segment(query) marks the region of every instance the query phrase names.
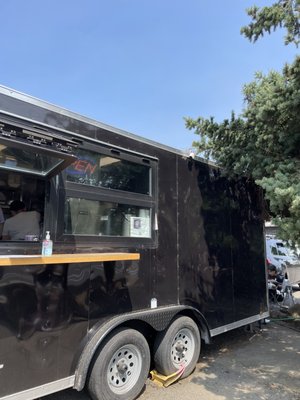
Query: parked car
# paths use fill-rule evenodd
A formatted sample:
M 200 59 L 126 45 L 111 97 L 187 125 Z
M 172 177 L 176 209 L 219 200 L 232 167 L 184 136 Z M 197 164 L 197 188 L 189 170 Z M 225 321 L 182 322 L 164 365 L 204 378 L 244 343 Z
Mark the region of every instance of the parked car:
M 267 265 L 271 264 L 275 266 L 278 272 L 284 273 L 287 272 L 289 280 L 292 282 L 296 282 L 300 280 L 300 260 L 298 254 L 285 242 L 283 240 L 272 237 L 266 237 L 266 257 Z

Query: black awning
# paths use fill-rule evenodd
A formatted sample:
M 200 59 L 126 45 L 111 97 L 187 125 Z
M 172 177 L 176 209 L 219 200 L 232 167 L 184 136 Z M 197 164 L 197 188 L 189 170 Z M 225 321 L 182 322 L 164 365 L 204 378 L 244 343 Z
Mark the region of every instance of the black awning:
M 57 174 L 77 159 L 74 153 L 77 143 L 70 138 L 61 135 L 54 131 L 47 130 L 37 124 L 31 124 L 26 121 L 13 119 L 0 113 L 0 169 L 26 173 L 42 177 L 51 177 Z

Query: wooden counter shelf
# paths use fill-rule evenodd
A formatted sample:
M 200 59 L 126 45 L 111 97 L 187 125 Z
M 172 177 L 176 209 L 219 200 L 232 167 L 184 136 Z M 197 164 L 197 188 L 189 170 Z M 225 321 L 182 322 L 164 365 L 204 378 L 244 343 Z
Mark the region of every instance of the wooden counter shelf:
M 78 263 L 98 262 L 109 261 L 117 261 L 136 260 L 140 259 L 140 253 L 74 253 L 72 254 L 54 254 L 50 256 L 34 255 L 0 255 L 0 266 L 17 266 L 49 264 Z

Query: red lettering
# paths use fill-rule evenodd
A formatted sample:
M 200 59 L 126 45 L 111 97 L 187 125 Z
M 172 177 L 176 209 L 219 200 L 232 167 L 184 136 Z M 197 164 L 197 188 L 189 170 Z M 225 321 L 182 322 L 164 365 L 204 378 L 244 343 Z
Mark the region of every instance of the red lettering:
M 74 162 L 74 169 L 81 172 L 85 172 L 87 161 L 83 160 L 78 160 Z
M 94 173 L 97 166 L 97 164 L 94 164 L 94 165 L 90 163 L 88 163 L 86 167 L 85 173 L 86 172 L 90 171 L 91 175 L 92 174 Z
M 72 165 L 74 169 L 75 170 L 80 172 L 93 174 L 95 171 L 97 167 L 97 164 L 93 164 L 88 161 L 78 159 L 80 160 L 76 160 Z

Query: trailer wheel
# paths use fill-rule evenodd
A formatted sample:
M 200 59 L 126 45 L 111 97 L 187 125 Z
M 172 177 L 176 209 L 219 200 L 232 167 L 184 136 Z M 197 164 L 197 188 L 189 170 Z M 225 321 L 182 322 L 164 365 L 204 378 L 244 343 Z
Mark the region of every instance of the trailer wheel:
M 120 328 L 106 338 L 98 350 L 95 360 L 92 366 L 88 382 L 88 389 L 91 396 L 94 400 L 133 400 L 138 396 L 142 389 L 149 373 L 150 363 L 150 353 L 148 343 L 142 334 L 134 329 Z
M 169 375 L 175 372 L 184 364 L 185 369 L 182 378 L 186 377 L 192 372 L 196 365 L 200 352 L 201 339 L 199 330 L 195 322 L 190 318 L 181 316 L 174 320 L 169 327 L 157 335 L 154 346 L 154 360 L 157 371 L 164 375 Z

